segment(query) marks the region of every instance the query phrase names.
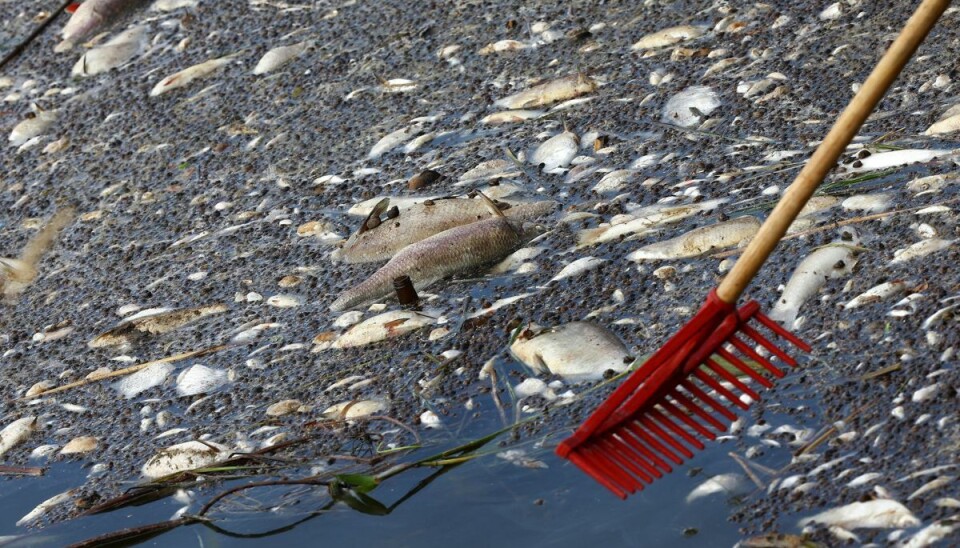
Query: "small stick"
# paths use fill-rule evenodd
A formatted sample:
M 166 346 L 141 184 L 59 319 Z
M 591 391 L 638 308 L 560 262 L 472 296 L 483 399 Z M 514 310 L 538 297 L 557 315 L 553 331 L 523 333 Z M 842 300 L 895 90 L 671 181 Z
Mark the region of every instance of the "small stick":
M 505 412 L 501 401 L 497 392 L 498 390 L 498 377 L 495 369 L 492 365 L 489 373 L 491 381 L 491 396 L 499 412 L 503 424 L 506 425 L 508 424 Z
M 21 467 L 0 465 L 0 475 L 34 476 L 42 476 L 44 472 L 44 469 L 40 467 Z
M 190 358 L 203 356 L 215 353 L 230 347 L 230 345 L 223 344 L 208 348 L 199 350 L 190 351 L 147 362 L 108 373 L 95 379 L 85 379 L 50 389 L 30 396 L 31 399 L 42 396 L 46 396 L 101 381 L 101 380 L 123 376 L 135 373 L 153 365 L 165 363 L 170 363 L 179 361 Z M 24 396 L 9 401 L 19 401 L 27 398 Z
M 884 218 L 898 214 L 916 211 L 930 207 L 952 203 L 958 201 L 955 199 L 938 203 L 884 212 L 838 221 L 821 227 L 813 228 L 808 230 L 787 235 L 782 238 L 781 241 L 798 238 L 850 225 Z M 715 253 L 708 256 L 711 258 L 718 259 L 726 258 L 737 255 L 743 250 L 737 249 Z
M 729 452 L 728 454 L 733 460 L 738 463 L 747 475 L 754 483 L 758 489 L 764 489 L 765 485 L 751 468 L 750 463 L 735 453 Z
M 813 440 L 794 453 L 795 458 L 811 452 L 822 444 L 839 431 L 832 425 Z M 867 404 L 857 408 L 844 418 L 842 420 L 843 422 L 847 422 L 851 420 L 867 409 L 871 408 L 874 404 Z

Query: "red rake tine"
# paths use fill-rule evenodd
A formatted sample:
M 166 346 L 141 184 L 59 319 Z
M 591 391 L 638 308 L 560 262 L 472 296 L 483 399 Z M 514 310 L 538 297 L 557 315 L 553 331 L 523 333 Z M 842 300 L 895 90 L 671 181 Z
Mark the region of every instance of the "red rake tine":
M 797 363 L 757 330 L 746 325 L 754 319 L 772 333 L 806 352 L 811 347 L 758 311 L 760 306 L 751 301 L 736 311 L 735 304 L 826 175 L 949 4 L 949 0 L 924 0 L 913 15 L 775 207 L 719 286 L 711 291 L 700 311 L 613 392 L 557 450 L 558 455 L 569 459 L 621 498 L 643 487 L 641 469 L 649 473 L 647 479 L 661 477 L 658 466 L 668 472 L 672 469 L 654 451 L 658 451 L 672 461 L 683 460 L 668 445 L 684 455 L 673 443 L 680 443 L 663 430 L 651 428 L 647 419 L 652 418 L 688 443 L 696 433 L 710 440 L 716 437 L 699 419 L 720 431 L 726 429 L 720 421 L 679 391 L 680 387 L 729 420 L 729 410 L 723 413 L 721 404 L 689 382 L 696 379 L 739 407 L 734 395 L 710 376 L 706 368 L 755 401 L 759 395 L 715 362 L 711 356 L 716 354 L 763 386 L 771 386 L 771 381 L 725 348 L 729 344 L 776 377 L 784 373 L 734 335 L 739 332 L 791 367 Z

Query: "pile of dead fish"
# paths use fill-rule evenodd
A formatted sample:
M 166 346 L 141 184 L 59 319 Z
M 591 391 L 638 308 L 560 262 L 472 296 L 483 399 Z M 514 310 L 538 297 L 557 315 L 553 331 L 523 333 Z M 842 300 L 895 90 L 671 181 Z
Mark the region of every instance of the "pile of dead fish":
M 675 142 L 702 144 L 714 136 L 753 131 L 750 120 L 781 101 L 798 102 L 792 68 L 801 53 L 756 45 L 759 22 L 799 41 L 850 15 L 857 1 L 827 5 L 803 24 L 765 4 L 714 7 L 717 23 L 665 25 L 611 46 L 604 33 L 632 28 L 637 22 L 599 22 L 566 32 L 545 21 L 532 22 L 521 36 L 469 45 L 465 38 L 430 49 L 431 70 L 463 74 L 470 59 L 491 61 L 543 51 L 567 39 L 582 55 L 612 47 L 650 71 L 625 88 L 619 69 L 577 70 L 554 58 L 551 73 L 524 79 L 506 69 L 484 81 L 490 99 L 465 113 L 420 97 L 403 105 L 425 109 L 377 119 L 350 145 L 354 155 L 308 176 L 270 167 L 261 179 L 290 190 L 293 179 L 311 180 L 316 193 L 361 187 L 365 190 L 296 222 L 300 204 L 273 202 L 258 190 L 210 200 L 212 211 L 231 225 L 190 227 L 164 243 L 166 253 L 215 241 L 254 227 L 278 226 L 299 245 L 320 248 L 324 263 L 282 272 L 275 293 L 245 286 L 234 290 L 233 306 L 264 306 L 270 313 L 239 319 L 229 303 L 196 299 L 192 306 L 119 305 L 113 326 L 86 340 L 83 350 L 121 353 L 83 375 L 49 375 L 15 395 L 27 404 L 0 429 L 0 457 L 21 448 L 35 461 L 62 455 L 97 455 L 110 440 L 52 420 L 41 404 L 81 417 L 89 407 L 48 398 L 51 391 L 109 379 L 111 393 L 142 404 L 137 428 L 159 444 L 136 468 L 147 480 L 223 462 L 233 455 L 282 442 L 290 432 L 277 421 L 234 436 L 195 435 L 189 414 L 210 401 L 210 395 L 240 385 L 241 372 L 264 373 L 271 353 L 333 359 L 389 339 L 450 345 L 435 358 L 446 365 L 465 354 L 452 340 L 464 324 L 522 306 L 531 313 L 495 332 L 502 355 L 481 357 L 474 372 L 465 365 L 454 373 L 497 385 L 498 358 L 524 365 L 523 379 L 508 385 L 519 417 L 576 401 L 583 385 L 622 373 L 636 364 L 640 342 L 623 333 L 656 333 L 692 312 L 689 294 L 702 293 L 724 275 L 758 231 L 763 215 L 783 192 L 780 183 L 755 183 L 797 168 L 813 144 L 749 135 L 704 150 L 734 159 L 715 168 Z M 880 447 L 889 423 L 946 432 L 956 424 L 955 411 L 930 404 L 951 390 L 947 382 L 957 350 L 949 344 L 960 299 L 914 274 L 913 266 L 957 252 L 956 172 L 913 177 L 911 169 L 955 169 L 960 149 L 913 141 L 903 147 L 857 139 L 820 195 L 814 196 L 787 232 L 795 255 L 753 291 L 773 303 L 770 317 L 811 337 L 831 350 L 854 315 L 824 326 L 816 321 L 821 314 L 877 314 L 887 322 L 914 321 L 921 336 L 903 343 L 896 360 L 908 363 L 919 345 L 938 350 L 942 364 L 890 398 L 890 411 L 858 431 L 836 421 L 838 446 L 861 439 Z M 199 0 L 155 0 L 141 18 L 142 0 L 86 0 L 63 27 L 56 53 L 83 50 L 70 69 L 72 80 L 44 90 L 39 78 L 1 78 L 4 102 L 31 111 L 13 125 L 7 140 L 20 160 L 42 150 L 41 172 L 75 153 L 100 154 L 99 145 L 76 146 L 60 131 L 72 117 L 71 100 L 95 100 L 108 79 L 169 54 L 176 69 L 162 65 L 140 74 L 139 98 L 180 113 L 218 93 L 218 85 L 268 86 L 326 54 L 317 28 L 294 29 L 253 59 L 246 45 L 203 49 L 203 62 L 188 64 L 179 55 L 199 48 L 174 30 L 192 24 Z M 790 461 L 797 470 L 764 486 L 769 496 L 800 499 L 827 484 L 866 491 L 867 500 L 842 500 L 832 509 L 809 510 L 796 526 L 857 543 L 858 528 L 895 529 L 888 541 L 920 547 L 949 536 L 957 526 L 949 517 L 925 523 L 903 503 L 929 496 L 935 510 L 960 507 L 956 498 L 940 491 L 955 485 L 955 462 L 896 477 L 873 470 L 873 458 L 811 454 Z M 323 383 L 311 397 L 280 394 L 256 409 L 260 419 L 311 417 L 346 423 L 396 410 L 375 376 L 360 368 Z M 65 228 L 122 210 L 131 196 L 149 205 L 155 191 L 133 193 L 114 181 L 98 193 L 103 209 L 80 214 L 71 207 L 24 227 L 37 230 L 16 257 L 0 258 L 0 292 L 10 302 L 45 275 L 42 260 Z M 221 346 L 246 352 L 237 366 L 220 366 L 204 354 L 182 371 L 170 361 L 143 362 L 130 354 L 145 340 L 225 318 L 231 321 Z M 744 442 L 746 460 L 772 449 L 794 450 L 815 438 L 812 428 L 790 422 L 753 424 L 741 417 L 721 439 Z M 950 75 L 938 74 L 890 99 L 928 116 L 924 139 L 955 137 L 960 131 L 960 104 L 916 105 L 932 89 L 956 95 Z M 241 140 L 243 155 L 276 150 L 288 141 L 287 120 L 254 113 L 215 130 Z M 349 71 L 338 104 L 355 104 L 371 97 L 408 98 L 425 90 L 424 73 L 357 84 Z M 594 282 L 603 286 L 603 298 L 580 299 L 556 322 L 536 317 L 555 292 Z M 744 475 L 723 472 L 697 484 L 685 501 L 750 492 Z M 284 339 L 292 309 L 304 309 L 319 302 L 326 331 L 291 342 Z M 598 112 L 644 109 L 643 130 L 582 122 L 576 111 L 595 107 Z M 475 275 L 508 282 L 511 291 L 471 309 L 461 290 Z M 28 341 L 35 346 L 68 339 L 82 326 L 66 320 L 46 323 Z M 875 226 L 907 218 L 909 240 L 878 246 Z M 72 489 L 48 499 L 16 523 L 33 524 L 54 508 L 64 508 L 77 492 Z M 336 270 L 348 273 L 325 285 L 339 293 L 296 293 L 304 277 L 322 278 Z M 846 180 L 866 181 L 901 172 L 902 188 L 842 187 Z M 443 428 L 444 418 L 416 402 L 414 415 L 423 428 Z M 798 125 L 823 126 L 824 112 L 790 107 Z M 291 12 L 315 7 L 251 0 L 247 8 Z M 211 275 L 198 251 L 185 280 L 199 283 Z M 500 458 L 522 466 L 541 466 L 520 449 L 500 453 Z M 177 158 L 185 173 L 216 144 Z M 149 392 L 192 399 L 181 413 Z M 632 283 L 657 293 L 649 304 L 629 298 Z M 427 399 L 440 376 L 418 379 L 419 397 Z M 137 152 L 162 154 L 172 143 L 143 142 Z M 921 479 L 922 487 L 901 493 L 880 484 L 885 478 L 894 486 Z M 236 215 L 231 208 L 245 196 L 263 201 Z M 119 32 L 100 32 L 127 15 L 137 20 Z M 356 5 L 349 2 L 323 16 L 330 21 Z M 405 162 L 415 167 L 414 177 L 394 178 Z M 120 124 L 124 115 L 119 109 L 101 121 Z M 110 467 L 100 461 L 91 467 L 92 479 Z M 31 197 L 27 192 L 10 209 L 24 209 Z M 893 344 L 883 328 L 875 344 Z M 197 208 L 212 197 L 197 190 Z M 483 143 L 464 153 L 466 140 Z M 896 209 L 904 195 L 912 207 Z M 870 278 L 865 264 L 882 273 Z M 833 62 L 848 46 L 829 54 Z

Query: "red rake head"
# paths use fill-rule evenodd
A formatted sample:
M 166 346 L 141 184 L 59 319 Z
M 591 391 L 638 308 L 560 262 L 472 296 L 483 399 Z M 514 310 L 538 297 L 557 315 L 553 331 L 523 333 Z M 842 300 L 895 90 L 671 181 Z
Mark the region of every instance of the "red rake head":
M 619 497 L 624 498 L 672 471 L 671 462 L 678 465 L 693 457 L 692 449 L 704 449 L 701 438 L 712 440 L 736 419 L 732 407 L 747 409 L 750 403 L 740 398 L 743 394 L 753 401 L 759 400 L 759 394 L 715 359 L 720 358 L 761 386 L 769 389 L 773 384 L 759 369 L 777 378 L 784 376 L 784 372 L 758 353 L 746 338 L 792 367 L 797 362 L 747 322 L 754 319 L 769 331 L 804 351 L 811 351 L 808 345 L 761 313 L 755 301 L 748 302 L 738 310 L 718 298 L 712 290 L 704 306 L 688 323 L 609 396 L 572 436 L 558 445 L 557 454 L 568 459 Z M 757 363 L 757 369 L 745 362 L 744 358 Z

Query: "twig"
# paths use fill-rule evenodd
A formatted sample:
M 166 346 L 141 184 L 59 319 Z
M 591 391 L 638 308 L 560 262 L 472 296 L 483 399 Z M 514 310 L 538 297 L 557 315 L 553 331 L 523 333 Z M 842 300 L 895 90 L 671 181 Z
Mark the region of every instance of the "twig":
M 831 425 L 813 440 L 803 446 L 795 452 L 794 456 L 797 457 L 811 452 L 822 444 L 839 431 L 835 426 Z M 874 403 L 870 403 L 859 407 L 850 413 L 849 415 L 842 419 L 845 423 L 854 418 L 864 411 L 872 407 Z
M 860 381 L 865 381 L 880 377 L 899 370 L 903 367 L 898 363 L 865 374 L 860 377 Z
M 491 365 L 489 373 L 491 381 L 491 396 L 500 415 L 502 422 L 505 426 L 508 424 L 504 408 L 498 394 L 498 379 L 495 367 Z
M 765 489 L 765 485 L 756 474 L 755 474 L 750 466 L 750 463 L 735 453 L 729 452 L 728 454 L 733 460 L 738 463 L 747 475 L 754 483 L 758 489 Z
M 67 7 L 76 0 L 66 0 L 55 10 L 22 41 L 16 46 L 0 61 L 0 70 L 9 62 L 23 52 L 30 43 L 45 30 L 47 26 L 67 8 Z
M 40 467 L 21 467 L 0 465 L 0 475 L 32 476 L 42 476 L 44 472 L 44 469 Z
M 186 359 L 208 355 L 221 351 L 230 347 L 230 345 L 223 344 L 208 348 L 199 350 L 190 351 L 143 363 L 107 373 L 94 379 L 85 379 L 64 385 L 52 388 L 30 396 L 31 399 L 37 397 L 50 395 L 97 382 L 107 379 L 132 374 L 156 364 L 169 363 L 180 361 Z M 26 399 L 26 395 L 15 399 L 9 401 L 20 401 Z
M 824 226 L 810 229 L 805 231 L 794 233 L 783 237 L 781 241 L 798 238 L 839 228 L 849 225 L 880 219 L 899 214 L 912 212 L 938 205 L 944 205 L 958 201 L 954 199 L 943 202 L 884 212 L 852 218 L 828 224 Z M 710 258 L 719 259 L 727 258 L 741 253 L 742 249 L 735 249 L 716 253 L 709 255 Z
M 195 523 L 202 520 L 196 517 L 189 516 L 172 520 L 123 529 L 92 538 L 70 545 L 69 548 L 90 548 L 108 545 L 127 545 L 138 539 L 142 540 L 168 531 L 183 525 Z
M 251 483 L 234 487 L 218 494 L 209 501 L 198 511 L 197 515 L 202 517 L 211 510 L 214 505 L 228 496 L 238 492 L 253 488 L 268 486 L 293 485 L 327 485 L 328 481 L 320 478 L 323 476 L 312 476 L 310 477 L 293 480 L 273 480 Z

